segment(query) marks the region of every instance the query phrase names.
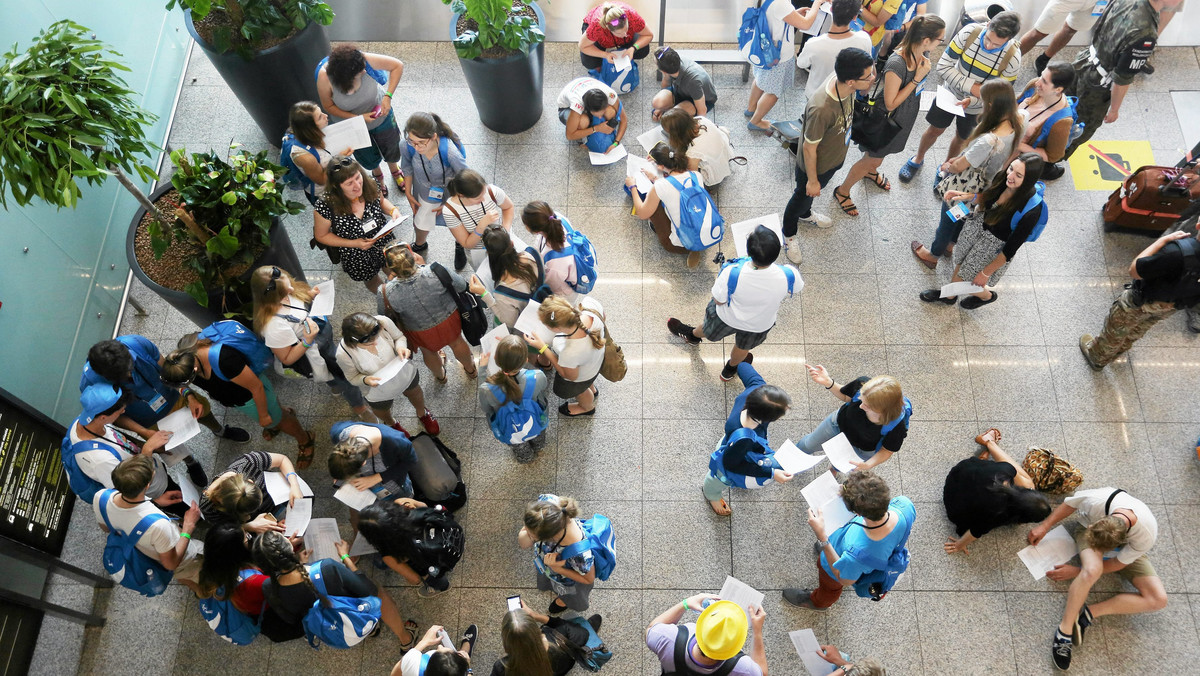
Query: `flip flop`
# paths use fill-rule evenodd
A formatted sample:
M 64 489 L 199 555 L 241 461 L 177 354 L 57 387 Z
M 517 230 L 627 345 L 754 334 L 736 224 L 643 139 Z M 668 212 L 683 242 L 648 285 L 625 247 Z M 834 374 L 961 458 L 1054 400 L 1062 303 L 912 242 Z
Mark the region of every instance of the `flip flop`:
M 899 179 L 902 183 L 906 183 L 910 182 L 923 165 L 923 163 L 917 163 L 910 157 L 898 172 Z
M 731 510 L 727 502 L 724 498 L 720 498 L 720 503 L 726 511 L 722 514 L 713 503 L 715 501 L 711 501 L 706 498 L 704 499 L 709 505 L 711 510 L 718 516 L 731 516 Z M 702 494 L 703 496 L 703 489 Z

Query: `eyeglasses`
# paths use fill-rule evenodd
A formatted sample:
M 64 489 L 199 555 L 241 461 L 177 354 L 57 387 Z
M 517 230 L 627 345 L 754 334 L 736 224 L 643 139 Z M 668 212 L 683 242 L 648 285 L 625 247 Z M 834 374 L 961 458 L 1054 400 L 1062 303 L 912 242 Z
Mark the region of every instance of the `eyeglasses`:
M 354 343 L 365 344 L 373 342 L 380 332 L 382 327 L 378 322 L 373 329 L 368 332 L 365 336 L 360 337 L 346 336 L 347 339 Z
M 270 292 L 275 290 L 277 280 L 281 277 L 282 271 L 276 266 L 272 266 L 271 279 L 264 289 L 264 292 Z
M 408 141 L 411 145 L 416 146 L 426 146 L 434 140 L 431 138 L 423 138 L 408 134 Z

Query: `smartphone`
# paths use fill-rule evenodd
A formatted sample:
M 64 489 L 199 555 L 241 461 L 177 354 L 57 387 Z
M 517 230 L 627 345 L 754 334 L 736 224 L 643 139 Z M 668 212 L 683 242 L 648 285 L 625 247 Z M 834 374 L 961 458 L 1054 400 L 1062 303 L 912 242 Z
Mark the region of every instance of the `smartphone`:
M 508 610 L 511 611 L 522 609 L 521 598 L 518 594 L 517 596 L 508 597 L 507 602 Z
M 451 650 L 456 650 L 456 647 L 451 639 L 447 633 L 443 629 L 439 634 L 442 645 Z

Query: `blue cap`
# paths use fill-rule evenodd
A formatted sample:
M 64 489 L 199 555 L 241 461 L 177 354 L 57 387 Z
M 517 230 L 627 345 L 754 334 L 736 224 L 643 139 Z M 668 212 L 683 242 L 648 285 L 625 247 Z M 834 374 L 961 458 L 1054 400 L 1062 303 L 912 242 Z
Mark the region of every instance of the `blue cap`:
M 111 408 L 121 399 L 122 391 L 116 385 L 106 384 L 93 384 L 84 389 L 80 398 L 82 413 L 81 420 L 84 425 L 90 424 L 98 415 Z

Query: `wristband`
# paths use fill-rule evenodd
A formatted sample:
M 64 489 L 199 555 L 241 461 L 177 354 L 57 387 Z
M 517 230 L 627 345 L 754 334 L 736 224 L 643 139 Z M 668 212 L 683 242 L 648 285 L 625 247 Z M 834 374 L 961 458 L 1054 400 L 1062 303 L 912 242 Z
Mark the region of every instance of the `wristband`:
M 544 345 L 538 350 L 539 355 L 540 354 L 543 354 L 546 350 L 548 346 Z
M 685 610 L 691 610 L 687 603 L 687 599 L 685 598 L 682 602 L 682 604 Z
M 831 383 L 829 387 L 824 388 L 828 390 L 832 389 L 836 382 L 831 379 Z
M 193 536 L 189 533 L 185 532 L 181 532 L 181 537 L 191 540 Z
M 340 556 L 340 560 L 342 561 L 346 561 L 349 557 L 349 555 L 348 554 L 344 554 Z
M 292 476 L 296 476 L 298 477 L 297 473 L 293 471 L 286 474 L 285 475 L 285 479 Z
M 390 100 L 393 96 L 393 92 L 388 91 L 384 91 L 384 96 L 388 97 Z
M 485 289 L 481 295 L 481 297 L 486 297 L 484 296 L 490 295 L 490 291 L 486 289 Z

